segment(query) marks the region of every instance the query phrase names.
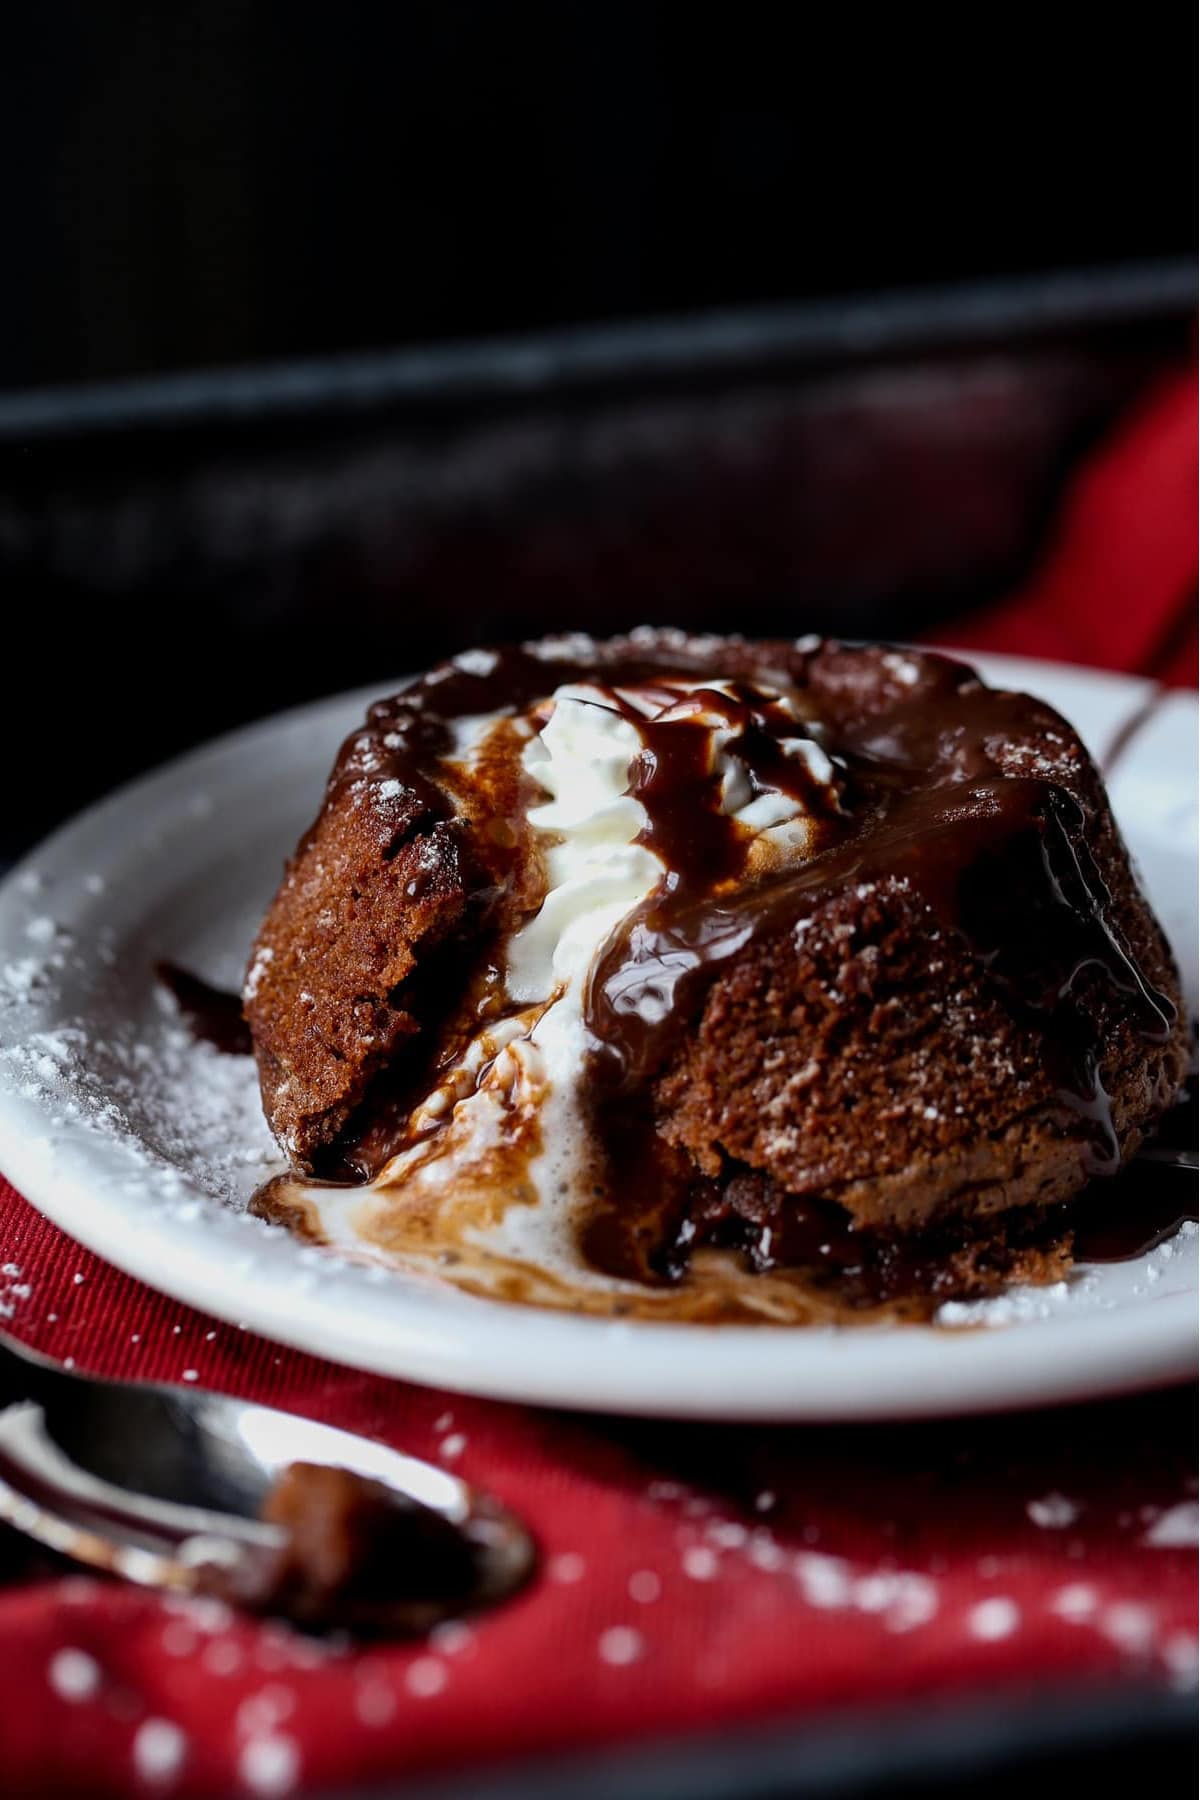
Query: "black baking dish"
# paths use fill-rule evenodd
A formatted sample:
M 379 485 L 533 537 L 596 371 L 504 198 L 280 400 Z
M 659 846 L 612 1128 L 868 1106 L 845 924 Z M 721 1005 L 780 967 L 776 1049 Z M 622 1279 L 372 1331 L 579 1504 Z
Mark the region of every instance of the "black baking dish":
M 123 777 L 235 723 L 333 689 L 388 678 L 463 644 L 553 628 L 616 629 L 641 621 L 756 631 L 904 635 L 934 628 L 961 608 L 1001 591 L 1031 564 L 1071 463 L 1158 374 L 1190 355 L 1195 276 L 1188 267 L 1167 264 L 557 334 L 519 340 L 0 398 L 0 579 L 10 643 L 5 715 L 15 760 L 37 732 L 39 779 L 16 784 L 0 825 L 0 856 L 6 857 Z M 61 721 L 86 721 L 87 757 Z

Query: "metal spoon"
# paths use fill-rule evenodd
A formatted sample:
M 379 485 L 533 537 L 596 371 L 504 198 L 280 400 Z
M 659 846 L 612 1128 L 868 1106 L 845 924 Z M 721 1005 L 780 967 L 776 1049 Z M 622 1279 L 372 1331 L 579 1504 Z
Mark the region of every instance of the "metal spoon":
M 0 1334 L 0 1519 L 59 1553 L 148 1587 L 216 1595 L 241 1605 L 299 1617 L 306 1624 L 349 1623 L 374 1630 L 423 1631 L 443 1618 L 498 1601 L 523 1583 L 534 1563 L 533 1541 L 515 1515 L 449 1472 L 365 1438 L 274 1409 L 198 1390 L 111 1382 L 73 1374 Z M 335 1483 L 339 1491 L 368 1501 L 371 1568 L 350 1568 L 348 1582 L 332 1579 L 319 1520 L 269 1522 L 260 1513 L 295 1466 L 305 1469 L 335 1469 L 364 1480 Z M 316 1544 L 318 1572 L 299 1568 Z

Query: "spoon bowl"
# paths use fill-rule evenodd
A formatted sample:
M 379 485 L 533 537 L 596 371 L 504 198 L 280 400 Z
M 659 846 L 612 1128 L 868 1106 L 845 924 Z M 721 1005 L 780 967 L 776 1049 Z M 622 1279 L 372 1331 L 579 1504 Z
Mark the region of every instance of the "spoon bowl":
M 60 1553 L 148 1586 L 212 1594 L 261 1610 L 289 1612 L 306 1624 L 350 1623 L 364 1629 L 424 1631 L 440 1619 L 494 1602 L 520 1587 L 534 1564 L 534 1546 L 513 1513 L 448 1471 L 367 1438 L 285 1412 L 202 1390 L 110 1382 L 68 1372 L 0 1333 L 0 1518 Z M 343 1477 L 331 1487 L 310 1472 L 333 1470 Z M 273 1503 L 287 1490 L 286 1513 Z

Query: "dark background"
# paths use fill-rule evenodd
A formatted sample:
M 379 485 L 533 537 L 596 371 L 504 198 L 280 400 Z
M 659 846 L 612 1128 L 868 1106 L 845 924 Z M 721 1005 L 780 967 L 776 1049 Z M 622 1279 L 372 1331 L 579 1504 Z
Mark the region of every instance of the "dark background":
M 1185 8 L 824 8 L 802 4 L 642 4 L 597 0 L 392 0 L 392 4 L 315 4 L 310 0 L 33 0 L 4 7 L 0 61 L 0 168 L 6 273 L 0 284 L 0 388 L 272 358 L 641 315 L 1189 252 L 1195 226 L 1195 27 Z
M 563 628 L 618 629 L 644 621 L 750 632 L 906 636 L 950 631 L 961 612 L 1010 591 L 1036 565 L 1077 462 L 1192 352 L 1195 24 L 1177 9 L 973 9 L 419 0 L 337 5 L 290 0 L 39 0 L 0 13 L 0 602 L 7 624 L 2 746 L 22 775 L 0 815 L 0 864 L 115 783 L 220 730 L 327 691 L 392 679 L 464 644 Z M 70 384 L 149 377 L 151 389 L 79 398 Z M 532 355 L 461 350 L 500 333 L 533 347 Z M 263 378 L 262 365 L 310 358 L 307 373 Z M 734 312 L 734 327 L 707 331 L 713 308 Z

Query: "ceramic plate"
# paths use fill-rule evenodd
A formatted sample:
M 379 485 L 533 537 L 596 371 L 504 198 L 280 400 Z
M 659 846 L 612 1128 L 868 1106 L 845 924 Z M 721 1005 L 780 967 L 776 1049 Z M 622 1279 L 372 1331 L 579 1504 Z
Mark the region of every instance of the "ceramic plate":
M 277 880 L 283 858 L 313 814 L 337 743 L 361 719 L 366 693 L 316 703 L 225 738 L 120 791 L 53 836 L 0 887 L 0 1169 L 57 1224 L 122 1269 L 220 1318 L 351 1365 L 468 1392 L 571 1407 L 733 1419 L 893 1418 L 1058 1401 L 1163 1382 L 1195 1369 L 1196 1231 L 1190 1228 L 1140 1261 L 1086 1269 L 1054 1289 L 1019 1291 L 970 1315 L 974 1328 L 793 1329 L 655 1324 L 561 1314 L 472 1297 L 424 1278 L 344 1262 L 247 1216 L 244 1201 L 274 1164 L 250 1062 L 191 1044 L 158 992 L 151 968 L 162 956 L 236 987 L 252 934 Z M 1044 696 L 1074 721 L 1095 754 L 1105 755 L 1131 720 L 1141 717 L 1110 779 L 1114 806 L 1184 968 L 1190 1006 L 1196 1001 L 1196 705 L 1192 695 L 1157 695 L 1149 682 L 1004 658 L 977 659 L 990 679 Z

